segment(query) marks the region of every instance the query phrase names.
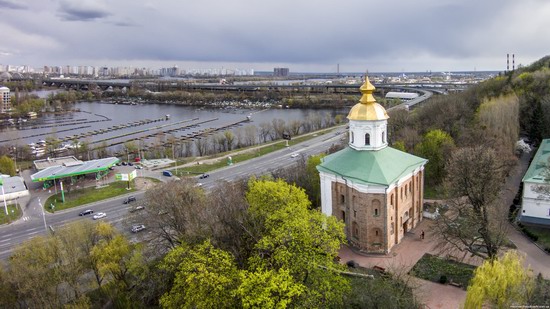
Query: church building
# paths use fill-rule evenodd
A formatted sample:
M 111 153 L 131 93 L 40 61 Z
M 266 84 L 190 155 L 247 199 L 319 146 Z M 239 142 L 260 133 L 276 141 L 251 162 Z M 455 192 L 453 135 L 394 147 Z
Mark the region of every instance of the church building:
M 349 123 L 349 138 L 348 147 L 324 158 L 317 168 L 320 174 L 322 213 L 335 216 L 345 223 L 345 231 L 349 244 L 363 252 L 372 253 L 389 253 L 392 247 L 400 242 L 406 232 L 415 227 L 422 219 L 424 167 L 428 160 L 388 147 L 387 137 L 387 121 L 389 117 L 384 107 L 377 103 L 373 95 L 375 88 L 367 77 L 365 82 L 360 88 L 362 96 L 358 104 L 352 107 L 348 115 Z

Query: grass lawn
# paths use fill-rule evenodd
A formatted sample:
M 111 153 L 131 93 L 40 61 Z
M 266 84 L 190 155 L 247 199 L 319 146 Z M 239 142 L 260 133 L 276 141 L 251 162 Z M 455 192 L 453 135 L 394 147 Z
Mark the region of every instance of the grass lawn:
M 125 194 L 135 191 L 135 185 L 131 183 L 131 190 L 127 190 L 127 181 L 119 181 L 111 183 L 107 186 L 97 189 L 94 187 L 85 188 L 72 191 L 69 193 L 65 193 L 65 203 L 61 203 L 62 199 L 61 193 L 49 197 L 43 204 L 46 211 L 53 212 L 50 205 L 52 204 L 55 206 L 55 210 L 59 210 L 68 209 L 73 207 L 95 202 L 98 201 Z
M 461 284 L 465 290 L 474 274 L 475 266 L 449 260 L 446 260 L 426 253 L 416 264 L 411 271 L 411 274 L 417 277 L 434 282 L 439 283 L 442 276 L 446 276 L 448 282 L 452 280 L 453 282 Z
M 175 168 L 170 171 L 179 177 L 192 176 L 215 170 L 227 166 L 227 157 L 231 156 L 233 164 L 241 162 L 257 157 L 265 155 L 278 150 L 286 148 L 286 141 L 278 141 L 280 142 L 273 143 L 248 152 L 232 155 L 234 152 L 246 150 L 247 149 L 239 149 L 234 151 L 216 155 L 211 158 L 219 157 L 220 161 L 210 164 L 199 164 L 178 169 L 177 173 L 175 173 Z M 335 128 L 331 128 L 331 129 L 300 137 L 295 138 L 287 143 L 291 146 L 311 139 L 317 136 L 325 134 L 329 131 L 331 131 Z
M 153 183 L 157 183 L 161 182 L 160 180 L 155 178 L 149 177 L 139 177 L 142 179 L 149 181 Z
M 21 211 L 19 207 L 16 207 L 18 206 L 14 204 L 10 205 L 7 205 L 8 215 L 6 215 L 5 210 L 3 203 L 2 204 L 0 208 L 0 224 L 4 224 L 9 223 L 17 219 L 21 216 Z
M 537 236 L 538 239 L 535 241 L 543 248 L 548 248 L 547 251 L 550 252 L 550 228 L 546 228 L 537 226 L 523 225 L 525 229 L 532 233 L 533 235 Z

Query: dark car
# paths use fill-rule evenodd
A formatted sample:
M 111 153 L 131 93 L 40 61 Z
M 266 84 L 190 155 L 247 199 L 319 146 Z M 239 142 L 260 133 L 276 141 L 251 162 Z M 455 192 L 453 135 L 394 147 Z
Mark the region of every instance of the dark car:
M 133 163 L 132 162 L 128 162 L 127 165 L 129 166 L 133 166 Z
M 121 164 L 124 166 L 128 165 L 127 164 L 124 160 Z
M 136 201 L 136 200 L 135 196 L 130 196 L 126 198 L 123 202 L 123 204 L 127 204 L 132 202 L 135 201 Z
M 199 179 L 204 179 L 209 177 L 209 174 L 201 174 L 203 175 L 199 176 Z
M 95 213 L 94 212 L 94 211 L 89 209 L 84 211 L 83 211 L 79 213 L 79 216 L 83 216 L 87 215 Z

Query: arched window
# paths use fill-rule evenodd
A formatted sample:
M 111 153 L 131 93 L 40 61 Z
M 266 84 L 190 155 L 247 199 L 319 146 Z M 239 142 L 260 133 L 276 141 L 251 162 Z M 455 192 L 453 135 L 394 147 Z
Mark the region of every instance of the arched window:
M 375 199 L 372 202 L 373 212 L 374 216 L 379 216 L 380 212 L 379 213 L 380 206 L 381 204 L 379 200 Z
M 356 223 L 355 220 L 352 224 L 352 236 L 357 239 L 359 238 L 359 234 L 357 221 Z
M 385 133 L 386 132 L 382 131 L 382 143 L 386 143 L 385 138 Z
M 350 133 L 351 144 L 352 143 L 354 143 L 354 134 L 352 130 Z
M 371 134 L 367 133 L 365 135 L 365 145 L 370 145 L 370 135 Z

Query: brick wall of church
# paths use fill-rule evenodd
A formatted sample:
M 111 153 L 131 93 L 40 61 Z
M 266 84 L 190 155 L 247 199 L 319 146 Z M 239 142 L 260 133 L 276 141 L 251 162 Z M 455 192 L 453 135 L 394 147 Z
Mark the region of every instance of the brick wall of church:
M 422 171 L 402 183 L 391 191 L 386 198 L 385 194 L 372 194 L 362 193 L 342 183 L 332 182 L 332 214 L 340 220 L 345 220 L 346 226 L 346 233 L 349 243 L 363 251 L 369 252 L 386 253 L 404 237 L 405 233 L 415 227 L 422 220 L 422 193 L 423 183 Z

